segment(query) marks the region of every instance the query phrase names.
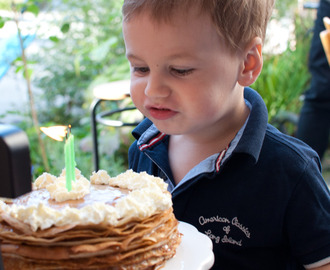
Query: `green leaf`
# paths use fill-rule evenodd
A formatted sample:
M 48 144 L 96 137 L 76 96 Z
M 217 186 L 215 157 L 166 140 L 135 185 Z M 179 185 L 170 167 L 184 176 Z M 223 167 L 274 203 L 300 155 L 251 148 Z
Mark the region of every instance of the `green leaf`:
M 57 43 L 59 40 L 59 38 L 55 36 L 50 36 L 49 39 L 54 42 Z
M 66 23 L 62 25 L 61 30 L 62 33 L 67 33 L 70 29 L 70 24 L 68 23 Z
M 100 61 L 105 58 L 110 54 L 110 51 L 113 46 L 118 42 L 118 38 L 116 37 L 110 37 L 109 39 L 102 43 L 97 47 L 92 50 L 90 54 L 90 58 L 94 61 Z
M 39 12 L 39 7 L 37 5 L 33 4 L 32 4 L 28 6 L 27 7 L 26 11 L 30 12 L 37 16 Z
M 15 71 L 17 73 L 19 73 L 23 68 L 23 66 L 18 66 Z
M 31 77 L 33 73 L 33 69 L 32 68 L 28 68 L 28 70 L 27 70 L 29 78 L 31 78 Z M 24 77 L 25 77 L 25 76 L 24 75 Z
M 1 16 L 0 19 L 0 28 L 2 28 L 5 24 L 5 18 L 4 20 Z

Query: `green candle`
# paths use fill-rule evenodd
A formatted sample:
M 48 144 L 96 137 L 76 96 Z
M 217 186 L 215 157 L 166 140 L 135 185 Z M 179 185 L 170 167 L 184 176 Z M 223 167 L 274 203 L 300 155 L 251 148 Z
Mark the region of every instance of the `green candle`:
M 48 136 L 54 139 L 55 140 L 61 141 L 65 138 L 64 150 L 65 158 L 66 181 L 66 187 L 68 191 L 71 191 L 72 187 L 72 181 L 75 181 L 75 169 L 76 165 L 75 160 L 74 141 L 74 137 L 71 133 L 71 125 L 67 126 L 56 126 L 45 128 L 47 127 L 41 127 L 40 129 Z
M 66 178 L 66 187 L 68 191 L 71 191 L 72 188 L 70 176 L 70 170 L 71 172 L 70 166 L 71 162 L 70 161 L 70 153 L 68 139 L 66 139 L 64 147 L 65 156 L 65 160 Z
M 71 168 L 71 181 L 75 181 L 76 180 L 75 175 L 75 169 L 76 165 L 75 160 L 74 141 L 74 136 L 70 133 L 70 152 L 71 158 L 70 156 Z
M 74 137 L 71 133 L 70 127 L 69 125 L 67 139 L 66 139 L 64 148 L 65 154 L 65 158 L 66 178 L 66 187 L 68 191 L 71 191 L 72 187 L 72 181 L 75 181 L 75 165 L 76 167 L 75 161 L 74 142 Z

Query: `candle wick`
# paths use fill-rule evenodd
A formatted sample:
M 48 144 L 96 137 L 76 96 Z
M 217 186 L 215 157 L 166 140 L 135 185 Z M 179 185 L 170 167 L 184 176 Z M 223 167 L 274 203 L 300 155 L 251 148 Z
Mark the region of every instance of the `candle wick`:
M 71 133 L 71 125 L 68 125 L 66 132 L 66 139 L 68 139 Z

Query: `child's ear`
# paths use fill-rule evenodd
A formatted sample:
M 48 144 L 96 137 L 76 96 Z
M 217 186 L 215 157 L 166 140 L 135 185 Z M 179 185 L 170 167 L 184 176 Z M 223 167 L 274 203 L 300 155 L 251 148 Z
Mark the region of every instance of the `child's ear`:
M 248 86 L 254 83 L 258 77 L 262 69 L 263 64 L 262 51 L 262 42 L 261 38 L 257 37 L 255 37 L 249 44 L 246 48 L 243 53 L 244 61 L 241 72 L 240 72 L 239 76 L 238 83 L 243 86 Z

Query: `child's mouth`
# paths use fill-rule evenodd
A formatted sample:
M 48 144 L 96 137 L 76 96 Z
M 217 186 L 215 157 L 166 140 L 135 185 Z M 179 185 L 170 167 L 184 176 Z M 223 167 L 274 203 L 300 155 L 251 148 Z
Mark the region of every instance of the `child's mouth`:
M 170 109 L 164 108 L 149 107 L 148 110 L 150 114 L 151 117 L 158 120 L 166 120 L 173 117 L 173 116 L 177 114 L 178 113 Z

